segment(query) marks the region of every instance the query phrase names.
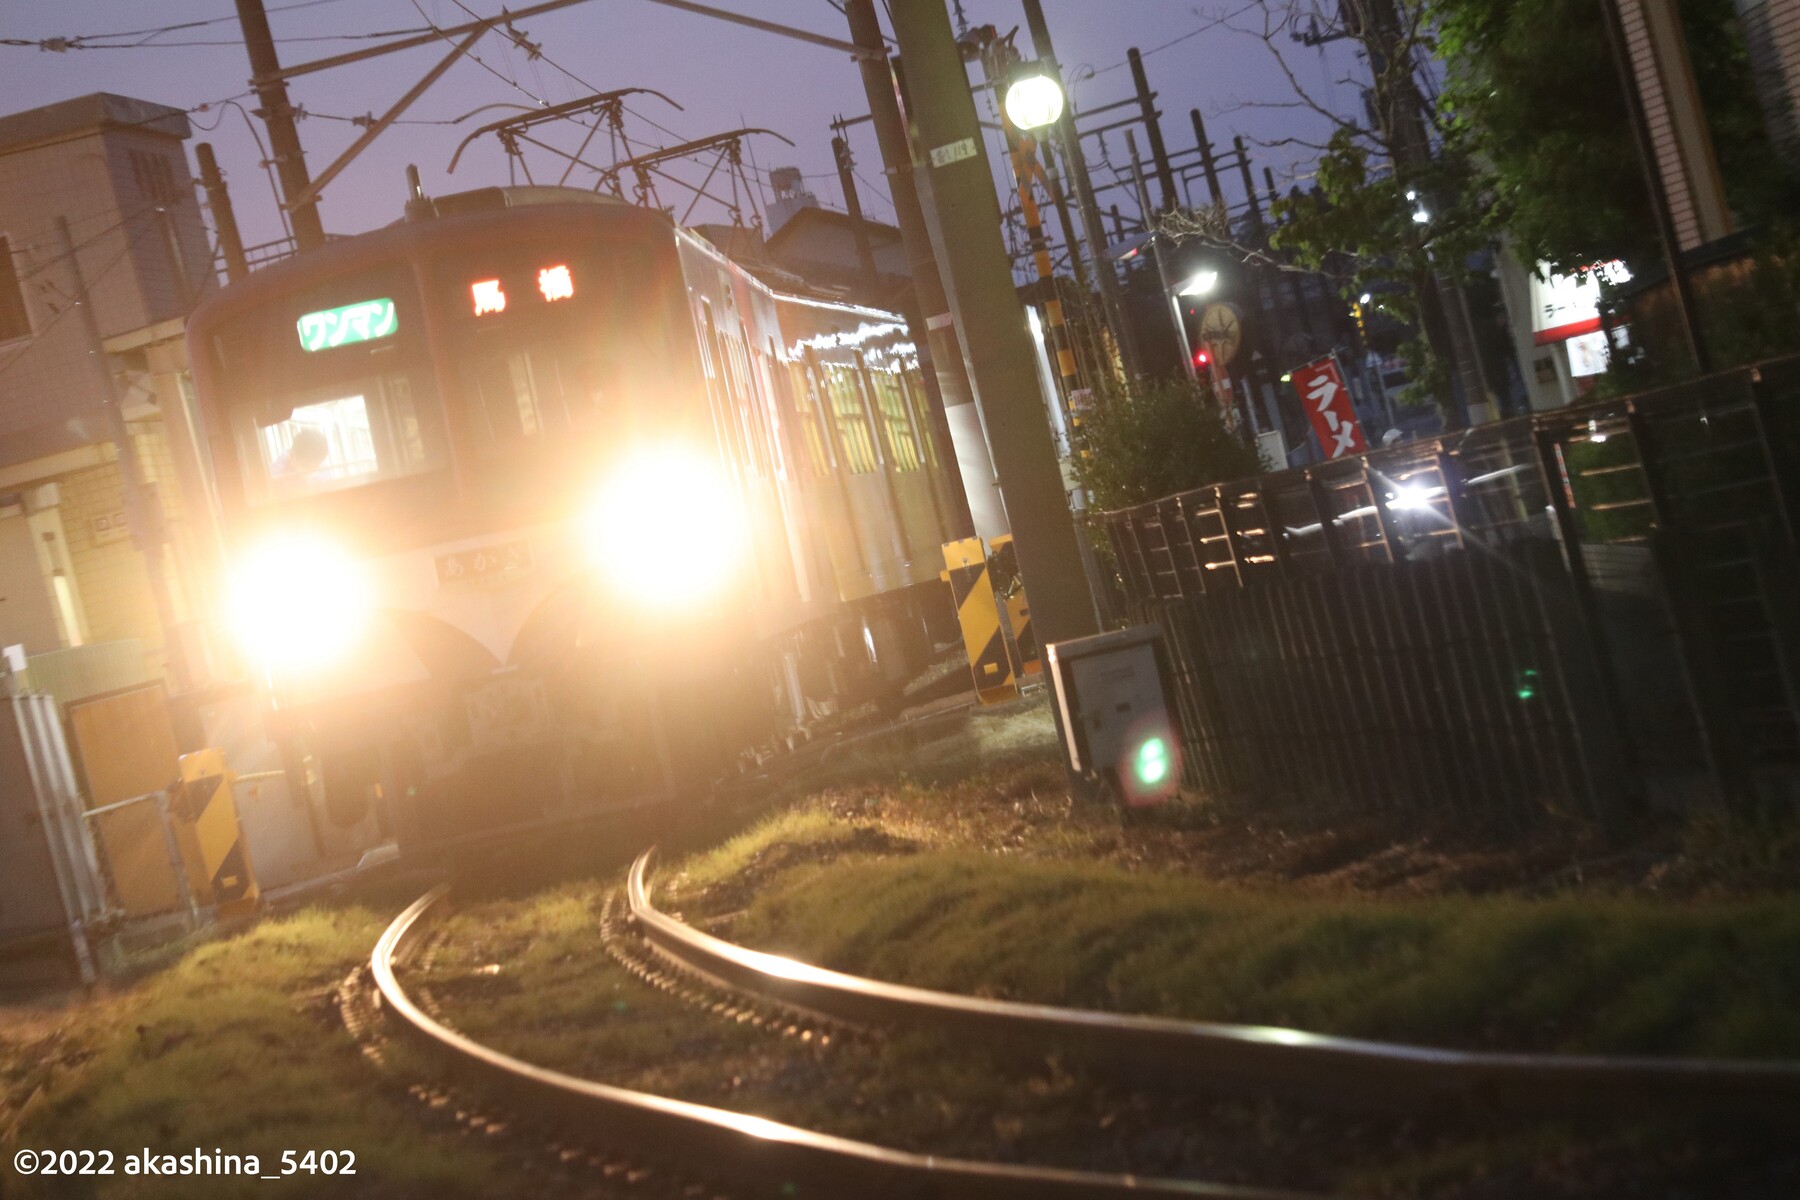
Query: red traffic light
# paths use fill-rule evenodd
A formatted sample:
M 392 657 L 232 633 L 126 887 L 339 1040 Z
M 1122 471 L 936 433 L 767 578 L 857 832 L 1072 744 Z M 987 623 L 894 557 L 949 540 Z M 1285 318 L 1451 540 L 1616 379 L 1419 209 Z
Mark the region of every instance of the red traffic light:
M 1206 350 L 1202 349 L 1195 352 L 1193 358 L 1194 366 L 1201 368 L 1209 366 L 1210 362 L 1210 353 Z

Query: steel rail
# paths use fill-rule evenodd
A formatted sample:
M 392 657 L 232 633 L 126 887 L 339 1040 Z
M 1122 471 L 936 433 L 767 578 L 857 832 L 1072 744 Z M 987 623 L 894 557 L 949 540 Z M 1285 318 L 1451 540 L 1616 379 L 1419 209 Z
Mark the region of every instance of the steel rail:
M 976 1162 L 908 1153 L 804 1130 L 744 1114 L 600 1084 L 514 1059 L 448 1028 L 424 1012 L 403 989 L 393 968 L 419 947 L 447 906 L 448 885 L 441 885 L 412 904 L 382 933 L 369 963 L 386 1014 L 460 1078 L 494 1097 L 516 1114 L 582 1138 L 602 1137 L 611 1147 L 725 1184 L 734 1194 L 839 1200 L 844 1196 L 929 1197 L 933 1200 L 1139 1200 L 1143 1197 L 1209 1197 L 1218 1200 L 1322 1200 L 1316 1195 L 1257 1188 Z
M 1051 1044 L 1097 1065 L 1201 1085 L 1285 1096 L 1365 1110 L 1431 1113 L 1447 1105 L 1526 1111 L 1612 1106 L 1740 1113 L 1792 1122 L 1800 1118 L 1800 1064 L 1466 1051 L 1332 1036 L 1279 1027 L 1189 1021 L 976 998 L 851 976 L 725 942 L 659 911 L 649 898 L 648 873 L 654 846 L 633 863 L 627 885 L 630 916 L 653 950 L 679 968 L 817 1018 L 863 1027 L 908 1025 L 986 1045 L 1009 1044 L 1040 1053 Z

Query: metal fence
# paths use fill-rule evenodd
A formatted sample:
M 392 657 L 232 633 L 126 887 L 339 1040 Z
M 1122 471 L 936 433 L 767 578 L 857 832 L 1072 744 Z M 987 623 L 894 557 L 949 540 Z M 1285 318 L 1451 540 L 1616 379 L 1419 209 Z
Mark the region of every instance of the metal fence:
M 1800 767 L 1800 572 L 1794 520 L 1800 498 L 1800 357 L 1649 393 L 1493 423 L 1466 432 L 1196 491 L 1101 515 L 1134 617 L 1159 623 L 1172 649 L 1190 785 L 1220 794 L 1339 799 L 1365 806 L 1478 810 L 1489 819 L 1526 820 L 1560 808 L 1606 819 L 1640 803 L 1793 789 Z

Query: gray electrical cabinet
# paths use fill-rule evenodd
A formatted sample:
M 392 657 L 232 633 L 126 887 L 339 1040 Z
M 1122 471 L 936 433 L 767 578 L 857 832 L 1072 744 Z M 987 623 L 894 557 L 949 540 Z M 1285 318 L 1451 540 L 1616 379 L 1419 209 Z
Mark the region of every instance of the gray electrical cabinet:
M 1177 794 L 1180 784 L 1179 736 L 1172 714 L 1160 631 L 1155 626 L 1142 626 L 1050 644 L 1047 649 L 1047 668 L 1051 678 L 1058 727 L 1067 753 L 1069 773 L 1081 793 L 1094 797 L 1112 795 L 1130 808 L 1161 804 Z

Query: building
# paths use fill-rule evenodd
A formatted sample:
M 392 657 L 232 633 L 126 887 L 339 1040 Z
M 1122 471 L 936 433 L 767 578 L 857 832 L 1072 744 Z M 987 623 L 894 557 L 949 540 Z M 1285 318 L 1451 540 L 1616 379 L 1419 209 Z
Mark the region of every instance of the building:
M 182 111 L 139 99 L 98 93 L 0 118 L 0 645 L 24 647 L 36 687 L 59 691 L 58 678 L 72 669 L 68 650 L 86 647 L 74 688 L 131 682 L 133 673 L 157 677 L 174 663 L 173 684 L 185 686 L 195 647 L 183 644 L 192 614 L 185 580 L 200 543 L 175 480 L 197 466 L 193 453 L 172 453 L 169 430 L 186 431 L 188 416 L 178 347 L 182 320 L 198 296 L 214 285 L 212 256 L 183 145 L 191 130 Z M 112 663 L 95 677 L 95 662 Z
M 1788 0 L 1735 0 L 1744 33 L 1756 87 L 1769 126 L 1772 143 L 1787 162 L 1800 168 L 1800 5 Z

